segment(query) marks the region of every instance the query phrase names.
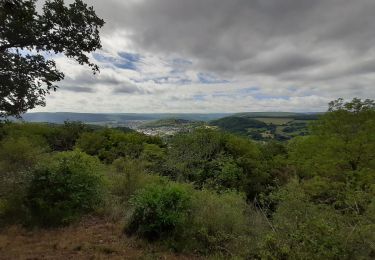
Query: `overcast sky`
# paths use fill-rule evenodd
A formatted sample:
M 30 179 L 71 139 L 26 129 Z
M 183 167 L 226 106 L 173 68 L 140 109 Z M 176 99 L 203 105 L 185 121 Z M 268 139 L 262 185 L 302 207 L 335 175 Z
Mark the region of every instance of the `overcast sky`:
M 117 112 L 230 112 L 253 111 L 325 111 L 328 102 L 339 97 L 348 98 L 375 98 L 375 0 L 125 0 L 86 0 L 106 22 L 101 32 L 103 49 L 90 56 L 101 67 L 101 74 L 93 76 L 89 69 L 63 57 L 56 58 L 59 68 L 67 75 L 58 91 L 47 98 L 47 106 L 33 111 Z

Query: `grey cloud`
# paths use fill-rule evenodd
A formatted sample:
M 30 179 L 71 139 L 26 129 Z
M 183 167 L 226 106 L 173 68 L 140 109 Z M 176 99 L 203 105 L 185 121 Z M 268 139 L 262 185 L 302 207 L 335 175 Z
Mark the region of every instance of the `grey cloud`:
M 91 86 L 94 85 L 117 85 L 122 83 L 123 82 L 119 80 L 113 76 L 107 75 L 97 74 L 99 75 L 93 75 L 92 73 L 85 71 L 81 71 L 77 76 L 73 78 L 68 76 L 64 79 L 64 83 L 70 84 L 87 85 Z
M 264 62 L 260 62 L 258 66 L 252 70 L 255 72 L 265 74 L 277 75 L 292 71 L 297 71 L 320 64 L 324 64 L 326 60 L 310 57 L 307 55 L 295 53 L 287 53 L 289 54 L 284 54 L 278 57 L 273 57 Z
M 324 71 L 320 71 L 319 73 L 313 73 L 313 74 L 306 72 L 300 72 L 296 71 L 283 75 L 281 75 L 280 79 L 285 80 L 304 81 L 308 81 L 318 83 L 340 79 L 344 79 L 348 77 L 359 77 L 364 75 L 375 74 L 375 59 L 366 60 L 354 62 L 354 64 L 347 63 L 342 67 L 336 67 L 328 69 Z M 357 89 L 357 91 L 362 88 L 360 86 L 356 86 L 353 90 Z
M 371 59 L 373 60 L 368 60 L 361 63 L 355 66 L 350 69 L 350 73 L 353 75 L 358 74 L 363 74 L 374 73 L 375 71 L 375 59 Z
M 232 0 L 164 0 L 142 1 L 122 1 L 118 0 L 102 1 L 88 0 L 89 4 L 93 4 L 107 21 L 105 32 L 109 34 L 115 28 L 130 31 L 130 38 L 134 47 L 143 50 L 167 54 L 176 53 L 195 60 L 195 66 L 201 69 L 228 75 L 241 76 L 259 72 L 271 75 L 283 73 L 300 68 L 312 68 L 320 66 L 329 59 L 336 62 L 356 62 L 356 60 L 346 60 L 344 55 L 340 59 L 329 57 L 331 51 L 336 49 L 349 53 L 355 52 L 358 57 L 364 56 L 375 43 L 375 20 L 372 16 L 375 12 L 375 1 L 371 0 Z M 300 57 L 290 57 L 283 60 L 253 60 L 260 54 L 274 50 L 281 45 L 289 46 L 300 53 Z M 315 59 L 309 57 L 313 52 Z
M 124 110 L 131 109 L 135 112 L 144 111 L 185 111 L 189 109 L 203 111 L 217 111 L 221 109 L 226 111 L 270 109 L 286 110 L 326 108 L 326 102 L 341 96 L 345 98 L 358 97 L 375 98 L 375 89 L 373 85 L 375 78 L 375 4 L 375 0 L 125 0 L 83 0 L 93 6 L 96 11 L 106 22 L 101 33 L 104 47 L 103 54 L 116 55 L 120 52 L 132 52 L 155 57 L 149 64 L 142 64 L 143 70 L 136 71 L 120 70 L 114 66 L 96 60 L 102 67 L 102 73 L 97 76 L 84 72 L 71 78 L 67 77 L 61 85 L 88 87 L 93 87 L 104 101 L 96 101 L 112 111 L 117 111 L 122 106 Z M 230 80 L 224 87 L 213 84 L 201 86 L 194 83 L 195 75 L 203 73 Z M 175 81 L 167 84 L 157 84 L 157 79 L 163 80 L 173 68 L 176 77 L 182 77 L 184 72 L 193 79 L 193 84 L 177 86 Z M 246 89 L 250 86 L 257 86 L 264 96 L 288 96 L 290 100 L 256 99 L 256 95 L 247 94 Z M 176 57 L 192 62 L 186 65 L 174 68 L 167 62 L 160 61 Z M 231 88 L 244 90 L 232 96 L 229 92 Z M 96 110 L 99 105 L 91 109 Z
M 62 86 L 62 87 L 58 89 L 62 91 L 67 91 L 81 93 L 94 93 L 96 92 L 93 88 L 89 87 L 73 86 Z
M 140 88 L 134 84 L 130 83 L 124 83 L 126 84 L 122 84 L 114 88 L 112 91 L 113 94 L 146 94 L 149 92 L 144 89 Z

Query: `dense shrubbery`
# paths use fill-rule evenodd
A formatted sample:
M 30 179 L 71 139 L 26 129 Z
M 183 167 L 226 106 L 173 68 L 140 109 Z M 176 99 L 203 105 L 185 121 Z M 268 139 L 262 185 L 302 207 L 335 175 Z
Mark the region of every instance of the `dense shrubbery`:
M 330 185 L 326 180 L 310 180 L 312 181 L 300 183 L 293 181 L 274 195 L 274 199 L 279 203 L 276 211 L 273 215 L 274 232 L 270 232 L 265 238 L 263 242 L 263 253 L 265 257 L 278 259 L 282 258 L 299 259 L 370 259 L 374 251 L 374 238 L 371 234 L 375 231 L 374 226 L 374 216 L 372 211 L 374 194 L 367 194 L 367 205 L 355 204 L 355 197 L 353 201 L 345 199 L 345 207 L 341 208 L 330 201 L 335 195 L 336 191 L 331 188 L 341 188 L 334 185 Z M 354 194 L 347 189 L 340 195 L 345 196 L 351 196 Z M 327 197 L 322 201 L 323 197 L 316 197 L 315 193 L 322 193 Z M 355 194 L 359 198 L 362 194 Z M 312 188 L 316 191 L 311 193 Z
M 135 132 L 126 133 L 119 130 L 114 130 L 106 129 L 104 130 L 98 131 L 90 133 L 83 133 L 77 142 L 77 147 L 89 154 L 98 156 L 100 159 L 106 163 L 112 163 L 116 159 L 122 157 L 139 158 L 147 144 L 153 144 L 161 146 L 162 142 L 160 138 L 147 136 L 139 133 Z
M 18 137 L 9 136 L 0 141 L 0 222 L 12 222 L 17 221 L 26 214 L 25 209 L 23 206 L 23 199 L 26 193 L 27 188 L 32 178 L 30 171 L 45 155 L 48 150 L 47 146 L 37 140 L 21 136 L 17 138 Z
M 164 174 L 175 180 L 192 182 L 198 188 L 204 187 L 219 190 L 234 189 L 246 192 L 249 198 L 264 188 L 262 183 L 266 182 L 268 175 L 261 170 L 261 152 L 258 146 L 253 143 L 248 139 L 207 129 L 199 129 L 194 132 L 175 136 L 170 143 L 171 147 L 168 151 L 164 170 Z
M 127 234 L 133 234 L 135 233 L 140 236 L 151 240 L 174 237 L 179 235 L 188 217 L 188 210 L 190 207 L 190 198 L 189 194 L 191 191 L 185 186 L 180 184 L 164 183 L 158 185 L 152 184 L 141 190 L 131 199 L 131 203 L 134 208 L 134 210 L 126 230 Z
M 225 192 L 221 194 L 207 190 L 203 190 L 192 193 L 192 207 L 189 221 L 185 226 L 185 241 L 190 241 L 184 244 L 187 249 L 205 254 L 210 254 L 214 253 L 229 256 L 233 255 L 246 256 L 250 255 L 256 246 L 256 235 L 257 231 L 267 229 L 264 220 L 247 204 L 244 196 L 235 192 Z
M 72 151 L 70 152 L 62 152 L 54 155 L 35 169 L 33 173 L 33 177 L 27 191 L 25 203 L 30 213 L 32 223 L 44 226 L 51 226 L 67 224 L 83 214 L 92 211 L 98 206 L 102 199 L 103 183 L 103 178 L 98 160 L 80 151 Z
M 372 259 L 375 254 L 375 102 L 355 99 L 348 103 L 338 100 L 330 104 L 329 112 L 312 124 L 308 136 L 294 138 L 285 144 L 276 142 L 257 143 L 245 138 L 210 129 L 201 128 L 191 132 L 178 134 L 163 143 L 161 139 L 132 132 L 124 132 L 117 129 L 90 129 L 78 123 L 66 123 L 62 126 L 41 124 L 9 123 L 0 125 L 0 219 L 3 225 L 8 220 L 40 225 L 54 225 L 65 224 L 99 207 L 98 212 L 115 221 L 128 219 L 127 233 L 161 243 L 175 250 L 191 252 L 225 258 L 233 257 L 255 259 Z M 76 147 L 82 150 L 62 152 Z M 101 175 L 101 169 L 105 170 L 105 175 Z
M 22 136 L 28 138 L 36 140 L 40 143 L 47 144 L 51 150 L 58 151 L 64 151 L 73 149 L 76 141 L 83 132 L 92 131 L 89 127 L 80 122 L 73 122 L 67 121 L 61 125 L 48 124 L 36 123 L 7 123 L 2 125 L 0 132 L 0 139 L 7 136 L 12 137 L 18 137 Z
M 250 254 L 249 249 L 253 249 L 257 246 L 255 243 L 257 230 L 267 230 L 264 222 L 256 212 L 250 209 L 243 196 L 235 192 L 225 192 L 221 194 L 207 190 L 194 190 L 190 185 L 165 182 L 155 185 L 149 185 L 137 192 L 131 201 L 134 209 L 126 229 L 127 235 L 135 234 L 146 239 L 163 241 L 172 248 L 179 251 L 193 251 L 208 254 L 214 253 L 224 255 L 239 254 L 243 256 Z M 254 244 L 249 246 L 251 238 Z
M 313 124 L 311 136 L 293 139 L 289 145 L 288 150 L 290 166 L 296 174 L 296 178 L 286 186 L 272 193 L 269 198 L 277 205 L 275 211 L 271 213 L 275 232 L 269 234 L 264 240 L 264 248 L 263 255 L 268 258 L 315 259 L 370 259 L 374 257 L 375 227 L 374 221 L 375 189 L 375 137 L 373 129 L 375 128 L 375 112 L 373 103 L 354 99 L 353 102 L 344 104 L 339 100 L 330 104 L 330 112 Z

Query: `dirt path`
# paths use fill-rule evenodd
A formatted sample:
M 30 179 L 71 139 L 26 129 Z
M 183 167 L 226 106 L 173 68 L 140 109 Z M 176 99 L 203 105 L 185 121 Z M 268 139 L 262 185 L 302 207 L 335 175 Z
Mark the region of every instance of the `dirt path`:
M 168 252 L 161 252 L 154 247 L 138 242 L 123 235 L 121 225 L 108 222 L 102 219 L 94 218 L 88 218 L 79 223 L 72 226 L 57 229 L 28 231 L 22 228 L 13 226 L 1 231 L 0 232 L 0 259 L 85 259 L 198 259 L 193 257 L 178 255 Z

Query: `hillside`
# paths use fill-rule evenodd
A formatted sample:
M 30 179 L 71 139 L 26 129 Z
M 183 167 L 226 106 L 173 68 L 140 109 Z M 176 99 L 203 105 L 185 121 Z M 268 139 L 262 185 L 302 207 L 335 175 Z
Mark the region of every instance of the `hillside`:
M 240 113 L 234 114 L 234 116 L 252 118 L 262 118 L 266 117 L 271 118 L 289 117 L 289 118 L 298 116 L 305 115 L 304 113 L 284 112 L 242 112 L 244 113 Z
M 144 123 L 145 124 L 140 125 L 140 128 L 145 128 L 164 127 L 175 127 L 187 125 L 197 123 L 194 121 L 189 120 L 185 119 L 175 118 L 170 118 L 168 119 L 162 119 Z
M 304 135 L 308 134 L 308 123 L 319 118 L 319 114 L 306 114 L 283 112 L 250 112 L 248 113 L 242 113 L 211 121 L 209 125 L 215 126 L 225 131 L 246 136 L 254 140 L 263 141 L 273 139 L 281 141 L 288 140 L 296 136 Z
M 216 120 L 210 122 L 210 125 L 219 127 L 220 128 L 226 131 L 239 134 L 247 134 L 249 128 L 254 128 L 258 129 L 263 128 L 267 128 L 268 126 L 267 124 L 261 121 L 244 117 L 232 116 L 228 117 L 226 117 Z
M 170 118 L 166 119 L 161 119 L 153 121 L 147 121 L 143 123 L 136 127 L 137 131 L 148 135 L 164 137 L 169 136 L 175 135 L 176 133 L 183 132 L 187 132 L 192 130 L 205 124 L 205 122 L 203 121 L 190 120 L 179 118 Z

